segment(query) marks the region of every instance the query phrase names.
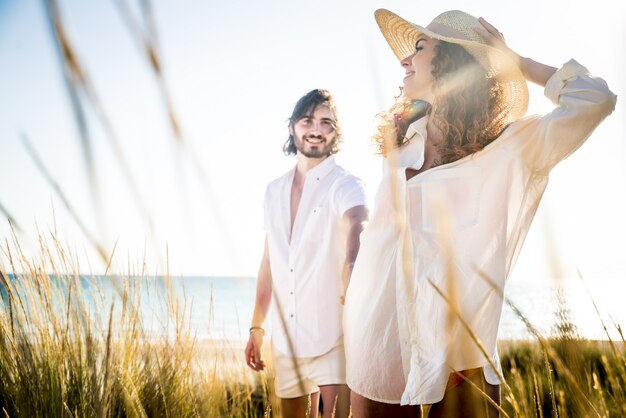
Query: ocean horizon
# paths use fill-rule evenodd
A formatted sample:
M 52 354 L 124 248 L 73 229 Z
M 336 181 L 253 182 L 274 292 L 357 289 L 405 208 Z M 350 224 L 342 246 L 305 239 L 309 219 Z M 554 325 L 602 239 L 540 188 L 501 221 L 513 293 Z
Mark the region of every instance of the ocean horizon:
M 256 287 L 256 277 L 173 276 L 168 280 L 161 276 L 126 279 L 126 292 L 135 291 L 140 298 L 139 310 L 146 336 L 155 338 L 174 333 L 176 324 L 171 315 L 173 306 L 198 341 L 213 340 L 228 340 L 236 344 L 246 340 L 254 306 Z M 572 335 L 591 340 L 621 340 L 617 327 L 626 325 L 626 309 L 623 302 L 623 296 L 626 292 L 626 283 L 617 279 L 596 279 L 592 280 L 570 279 L 545 281 L 533 280 L 525 281 L 509 281 L 505 288 L 505 296 L 543 337 L 555 336 L 565 324 Z M 114 312 L 120 312 L 120 296 L 124 291 L 124 281 L 122 276 L 80 276 L 82 292 L 90 319 L 102 321 L 103 330 L 108 326 L 108 314 L 111 304 L 115 303 Z M 498 339 L 503 340 L 517 340 L 534 338 L 525 324 L 506 302 L 502 312 Z M 7 309 L 7 291 L 0 283 L 4 308 Z M 268 320 L 264 326 L 271 335 L 271 327 Z M 9 281 L 16 282 L 16 276 L 9 274 Z M 124 326 L 114 321 L 114 326 Z M 55 276 L 49 276 L 54 281 Z

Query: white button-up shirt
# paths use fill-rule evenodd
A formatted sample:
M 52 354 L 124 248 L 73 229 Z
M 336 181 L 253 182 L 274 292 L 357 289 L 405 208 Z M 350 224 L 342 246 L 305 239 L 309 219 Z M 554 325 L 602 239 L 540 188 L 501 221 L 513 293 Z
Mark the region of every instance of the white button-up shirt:
M 264 206 L 265 210 L 265 222 L 272 279 L 273 299 L 271 316 L 272 320 L 272 342 L 275 349 L 284 354 L 291 355 L 287 338 L 291 338 L 295 350 L 294 357 L 310 357 L 324 354 L 338 344 L 343 336 L 342 327 L 343 307 L 340 302 L 343 291 L 341 275 L 346 255 L 347 231 L 340 224 L 344 213 L 353 207 L 366 204 L 365 190 L 362 182 L 336 164 L 334 157 L 330 156 L 307 172 L 300 201 L 290 237 L 290 200 L 295 168 L 269 184 L 266 191 Z M 282 323 L 277 303 L 282 307 L 287 333 Z
M 613 111 L 616 99 L 603 80 L 590 77 L 584 67 L 572 60 L 554 74 L 547 83 L 544 94 L 559 106 L 547 115 L 526 117 L 512 124 L 503 131 L 500 137 L 479 152 L 451 163 L 426 170 L 407 181 L 405 175 L 406 167 L 417 169 L 422 167 L 427 118 L 422 118 L 411 125 L 407 134 L 411 142 L 394 151 L 393 158 L 387 158 L 371 221 L 361 237 L 361 245 L 348 291 L 344 315 L 345 342 L 348 384 L 354 392 L 380 402 L 408 404 L 431 404 L 441 400 L 451 371 L 484 367 L 486 378 L 492 384 L 500 383 L 496 371 L 500 369 L 496 346 L 498 328 L 503 302 L 502 294 L 506 280 L 516 259 L 547 184 L 550 170 L 580 146 L 603 119 Z M 486 349 L 486 357 L 459 319 L 459 315 Z

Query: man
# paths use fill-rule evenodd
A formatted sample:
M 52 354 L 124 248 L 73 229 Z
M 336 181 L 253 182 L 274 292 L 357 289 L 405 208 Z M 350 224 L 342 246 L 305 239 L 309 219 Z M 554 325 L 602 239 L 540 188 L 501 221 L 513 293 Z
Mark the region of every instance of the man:
M 283 417 L 304 417 L 309 407 L 312 418 L 317 416 L 320 392 L 325 410 L 338 417 L 348 417 L 350 392 L 345 383 L 345 360 L 342 324 L 343 302 L 349 279 L 359 246 L 359 236 L 368 217 L 364 187 L 361 181 L 336 164 L 333 156 L 338 150 L 341 134 L 334 101 L 328 91 L 317 89 L 308 93 L 298 101 L 289 120 L 289 137 L 284 146 L 285 155 L 296 155 L 297 162 L 294 168 L 268 185 L 264 201 L 266 241 L 258 276 L 256 301 L 248 343 L 245 352 L 247 365 L 258 372 L 266 367 L 261 355 L 264 332 L 262 325 L 273 299 L 272 321 L 276 395 L 280 398 Z

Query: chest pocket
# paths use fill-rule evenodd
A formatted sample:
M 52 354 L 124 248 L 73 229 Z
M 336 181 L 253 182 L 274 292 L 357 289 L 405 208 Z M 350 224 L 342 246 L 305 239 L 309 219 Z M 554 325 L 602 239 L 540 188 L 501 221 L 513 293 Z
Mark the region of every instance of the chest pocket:
M 436 172 L 433 176 L 426 179 L 420 184 L 421 194 L 422 230 L 430 232 L 449 229 L 452 233 L 462 231 L 477 224 L 479 219 L 481 194 L 481 169 L 477 167 L 459 167 L 449 170 L 443 170 Z
M 327 222 L 328 209 L 321 206 L 314 207 L 308 211 L 306 223 L 303 229 L 302 236 L 302 240 L 313 241 L 319 241 L 323 239 L 325 231 L 325 226 Z

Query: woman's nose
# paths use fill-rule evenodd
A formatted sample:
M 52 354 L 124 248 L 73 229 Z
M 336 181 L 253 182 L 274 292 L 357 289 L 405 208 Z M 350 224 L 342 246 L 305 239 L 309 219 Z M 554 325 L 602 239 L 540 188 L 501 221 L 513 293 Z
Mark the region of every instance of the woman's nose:
M 400 61 L 400 65 L 403 67 L 405 67 L 410 65 L 411 58 L 412 58 L 414 54 L 412 54 L 408 56 Z

